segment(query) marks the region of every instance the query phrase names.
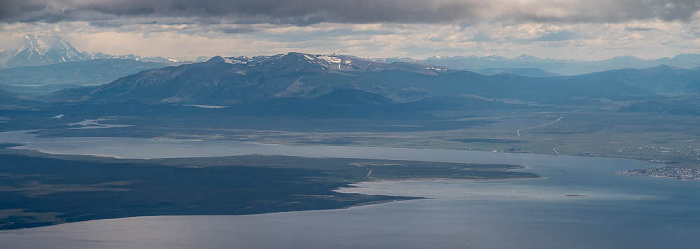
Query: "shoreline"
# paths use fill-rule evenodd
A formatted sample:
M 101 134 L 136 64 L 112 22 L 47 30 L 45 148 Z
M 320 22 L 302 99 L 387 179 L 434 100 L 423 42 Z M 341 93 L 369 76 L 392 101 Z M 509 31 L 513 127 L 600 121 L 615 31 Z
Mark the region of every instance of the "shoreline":
M 432 198 L 402 196 L 389 196 L 391 197 L 404 198 L 402 199 L 380 200 L 364 202 L 336 208 L 316 208 L 293 210 L 254 213 L 236 214 L 143 214 L 139 215 L 118 217 L 100 218 L 80 220 L 70 221 L 66 221 L 52 224 L 22 227 L 16 228 L 0 228 L 0 233 L 6 232 L 17 231 L 46 227 L 51 227 L 69 224 L 97 221 L 112 220 L 116 220 L 147 217 L 176 217 L 185 216 L 194 217 L 201 216 L 206 217 L 229 216 L 256 216 L 273 214 L 277 214 L 297 212 L 325 211 L 344 210 L 353 208 L 370 206 L 407 201 L 420 200 L 426 200 Z
M 27 148 L 14 147 L 4 149 L 12 154 L 16 154 L 32 156 L 40 156 L 50 158 L 57 158 L 63 160 L 78 160 L 87 158 L 91 161 L 107 163 L 122 162 L 132 163 L 137 162 L 156 162 L 159 160 L 185 160 L 216 159 L 251 156 L 270 157 L 291 157 L 303 159 L 342 160 L 379 160 L 381 159 L 340 157 L 317 157 L 295 156 L 285 156 L 277 154 L 268 154 L 264 155 L 258 154 L 223 156 L 210 157 L 212 156 L 168 158 L 170 157 L 146 159 L 137 159 L 121 158 L 114 156 L 110 157 L 106 157 L 102 154 L 87 154 L 53 153 L 49 151 L 35 150 Z M 357 200 L 358 202 L 345 205 L 326 207 L 320 206 L 299 208 L 294 210 L 271 211 L 260 210 L 249 213 L 227 214 L 223 213 L 215 215 L 250 215 L 289 212 L 320 210 L 329 210 L 346 209 L 355 207 L 376 205 L 400 201 L 423 199 L 430 199 L 423 197 L 401 196 L 374 196 L 355 193 L 354 194 L 361 195 L 374 200 Z M 543 179 L 547 176 L 537 175 L 536 177 L 468 178 L 430 177 L 410 177 L 399 179 L 369 179 L 369 182 L 375 181 L 388 182 L 423 181 L 440 180 L 466 180 L 482 182 L 530 180 L 535 179 Z M 632 158 L 605 157 L 593 156 L 570 155 L 558 156 L 546 154 L 526 153 L 517 153 L 500 152 L 496 153 L 487 153 L 497 157 L 503 154 L 510 154 L 514 155 L 523 154 L 544 156 L 548 158 L 567 157 L 596 158 L 608 158 L 624 160 L 629 160 Z M 343 188 L 351 187 L 356 184 L 364 182 L 368 182 L 367 179 L 359 178 L 345 183 Z M 125 218 L 147 216 L 168 216 L 174 214 L 168 212 L 161 214 L 138 214 L 134 216 L 124 216 L 118 218 Z M 503 170 L 503 172 L 520 172 L 529 168 L 527 165 L 511 165 L 519 167 L 514 170 Z M 97 219 L 74 220 L 60 224 L 103 219 L 98 217 Z M 462 152 L 463 150 L 426 149 L 424 150 Z M 384 161 L 415 161 L 409 160 L 382 159 Z M 419 162 L 430 163 L 447 163 L 445 162 L 437 162 L 429 160 Z M 330 190 L 339 194 L 353 194 L 337 192 L 338 188 Z M 650 162 L 633 159 L 631 160 L 651 164 L 655 164 Z M 206 213 L 198 214 L 181 214 L 184 215 L 211 215 Z M 6 230 L 23 229 L 17 228 L 6 229 L 0 228 L 0 230 Z M 360 169 L 369 169 L 372 167 L 356 167 Z M 397 148 L 392 147 L 389 149 L 407 149 L 405 148 Z M 382 167 L 375 167 L 375 172 Z M 378 148 L 376 147 L 360 147 L 362 148 Z M 376 198 L 386 198 L 388 199 L 378 200 Z M 47 226 L 45 224 L 36 226 Z M 350 147 L 358 147 L 360 146 L 347 146 Z
M 390 149 L 423 150 L 434 150 L 464 152 L 474 152 L 513 155 L 533 155 L 553 157 L 570 157 L 593 158 L 604 158 L 634 160 L 640 162 L 657 165 L 670 166 L 675 166 L 665 162 L 657 161 L 648 158 L 619 156 L 597 155 L 599 156 L 577 154 L 573 155 L 565 154 L 554 155 L 556 154 L 525 152 L 495 152 L 487 150 L 471 149 L 467 150 L 434 148 L 389 147 L 365 145 L 354 145 L 352 144 L 340 146 L 336 145 L 302 145 L 291 143 L 266 143 L 246 141 L 232 140 L 209 140 L 212 141 L 230 141 L 238 143 L 255 145 L 268 146 L 318 147 L 339 148 L 345 147 L 367 149 L 377 148 Z M 13 150 L 35 151 L 46 154 L 55 155 L 78 156 L 89 156 L 128 160 L 148 160 L 171 159 L 210 158 L 217 158 L 239 156 L 257 155 L 274 156 L 286 156 L 312 158 L 327 158 L 370 159 L 368 158 L 328 156 L 327 157 L 283 155 L 274 153 L 268 154 L 255 153 L 247 154 L 214 155 L 171 157 L 167 156 L 143 158 L 137 157 L 130 157 L 108 154 L 85 153 L 81 154 L 66 152 L 58 152 L 44 149 L 28 148 L 26 143 L 10 142 L 0 143 L 1 144 L 9 144 L 12 146 L 4 147 L 0 147 Z M 15 130 L 13 131 L 5 131 L 0 133 L 11 132 L 13 133 L 20 132 L 40 139 L 45 137 L 35 134 L 30 133 L 38 130 Z M 63 137 L 59 136 L 53 136 L 49 138 L 116 138 L 112 136 L 86 136 L 82 137 L 68 136 Z M 119 136 L 118 138 L 149 139 L 142 137 Z M 171 139 L 179 141 L 193 141 L 189 139 Z M 426 160 L 423 162 L 446 162 L 444 161 Z M 405 160 L 403 159 L 377 159 L 380 160 Z M 411 161 L 422 161 L 418 160 L 405 159 Z M 464 163 L 473 163 L 471 162 L 461 162 Z M 203 142 L 208 140 L 199 140 Z M 692 168 L 690 167 L 681 167 L 684 168 Z
M 459 179 L 483 181 L 485 176 L 507 180 L 534 178 L 535 174 L 509 170 L 517 165 L 477 165 L 481 168 L 471 164 L 382 160 L 335 158 L 312 158 L 281 156 L 249 156 L 222 158 L 200 158 L 159 160 L 130 160 L 81 155 L 47 154 L 32 150 L 0 149 L 0 158 L 9 164 L 0 166 L 0 178 L 6 187 L 0 193 L 0 198 L 9 198 L 0 210 L 19 209 L 24 211 L 11 213 L 8 218 L 0 219 L 0 230 L 6 230 L 116 217 L 121 218 L 137 216 L 170 215 L 242 215 L 297 211 L 341 209 L 425 198 L 400 195 L 369 195 L 358 193 L 344 193 L 337 190 L 366 180 L 367 168 L 348 166 L 358 162 L 376 166 L 372 176 L 403 177 L 408 180 Z M 112 187 L 104 184 L 118 181 L 129 182 L 133 184 Z M 210 196 L 205 203 L 195 202 L 201 194 Z M 99 200 L 114 194 L 118 198 L 107 203 Z M 39 218 L 46 212 L 54 212 L 54 216 Z M 171 177 L 193 182 L 172 182 Z M 222 165 L 208 165 L 213 161 L 224 161 Z M 140 201 L 135 203 L 123 202 L 134 198 Z M 118 187 L 127 191 L 109 192 Z M 39 203 L 28 206 L 21 203 Z M 27 188 L 32 181 L 37 183 Z M 37 202 L 34 196 L 42 197 Z M 44 181 L 48 177 L 56 180 Z M 462 166 L 471 170 L 461 170 Z M 192 167 L 200 164 L 205 167 Z M 82 172 L 75 175 L 69 172 Z M 170 194 L 183 191 L 177 195 Z

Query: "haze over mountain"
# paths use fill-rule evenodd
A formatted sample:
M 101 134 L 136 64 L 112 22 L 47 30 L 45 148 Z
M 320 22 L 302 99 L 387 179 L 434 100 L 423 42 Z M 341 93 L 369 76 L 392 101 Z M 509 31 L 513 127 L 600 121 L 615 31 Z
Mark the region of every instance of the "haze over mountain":
M 90 60 L 61 63 L 47 65 L 22 67 L 4 69 L 0 69 L 0 83 L 4 84 L 20 86 L 34 86 L 54 84 L 96 85 L 108 83 L 120 77 L 133 74 L 144 70 L 158 68 L 167 66 L 166 64 L 123 59 L 96 59 Z
M 418 60 L 402 59 L 400 60 L 419 62 L 448 68 L 477 71 L 487 70 L 494 68 L 503 70 L 521 68 L 534 68 L 557 74 L 566 75 L 576 75 L 617 69 L 630 68 L 639 69 L 653 67 L 663 65 L 667 65 L 682 68 L 695 68 L 700 66 L 700 55 L 696 54 L 680 54 L 671 58 L 663 58 L 647 60 L 629 56 L 622 56 L 600 61 L 584 61 L 574 60 L 544 59 L 527 55 L 523 55 L 513 58 L 509 58 L 498 56 L 487 56 L 483 57 L 477 56 L 433 57 L 423 60 Z
M 660 94 L 669 95 L 683 95 L 700 89 L 700 71 L 691 69 L 685 69 L 673 67 L 665 65 L 661 65 L 655 67 L 643 69 L 623 69 L 607 71 L 572 77 L 573 78 L 584 78 L 591 81 L 600 81 L 617 82 L 628 85 L 634 86 Z
M 167 66 L 166 64 L 124 59 L 94 59 L 90 60 L 69 62 L 38 66 L 31 66 L 0 69 L 0 88 L 20 94 L 27 95 L 34 95 L 47 94 L 54 91 L 67 88 L 84 86 L 89 85 L 98 85 L 108 83 L 122 77 L 140 72 L 144 70 L 159 68 Z
M 506 74 L 512 74 L 521 76 L 532 77 L 551 77 L 560 76 L 559 74 L 553 73 L 537 68 L 485 68 L 487 69 L 473 70 L 473 71 L 481 74 L 488 75 L 493 75 L 505 73 Z

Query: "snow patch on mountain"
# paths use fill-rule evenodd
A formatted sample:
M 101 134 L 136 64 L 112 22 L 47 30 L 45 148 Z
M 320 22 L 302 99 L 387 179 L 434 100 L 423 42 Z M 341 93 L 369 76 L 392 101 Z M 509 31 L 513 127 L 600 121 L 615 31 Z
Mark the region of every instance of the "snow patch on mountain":
M 223 58 L 226 63 L 231 64 L 248 64 L 251 60 L 250 58 L 245 56 L 240 56 L 242 57 L 225 57 Z

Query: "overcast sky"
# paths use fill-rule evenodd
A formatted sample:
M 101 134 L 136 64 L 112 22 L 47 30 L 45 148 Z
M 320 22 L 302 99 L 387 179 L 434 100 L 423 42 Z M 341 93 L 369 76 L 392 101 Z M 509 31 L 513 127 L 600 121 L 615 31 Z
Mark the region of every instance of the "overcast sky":
M 685 53 L 700 53 L 700 0 L 225 0 L 63 0 L 0 0 L 0 44 L 7 46 L 26 33 L 63 36 L 80 50 L 116 54 L 137 54 L 145 56 L 183 57 L 276 54 L 290 51 L 351 54 L 366 57 L 402 57 L 425 58 L 430 56 L 479 55 L 498 55 L 510 57 L 526 54 L 542 57 L 580 59 L 603 59 L 621 55 L 655 58 Z

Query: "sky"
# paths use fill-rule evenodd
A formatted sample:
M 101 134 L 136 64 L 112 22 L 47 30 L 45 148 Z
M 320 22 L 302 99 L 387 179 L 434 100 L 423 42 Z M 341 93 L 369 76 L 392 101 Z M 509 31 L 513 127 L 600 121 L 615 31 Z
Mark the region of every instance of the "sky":
M 112 54 L 132 54 L 190 59 L 202 56 L 269 55 L 294 51 L 321 54 L 337 53 L 368 57 L 409 57 L 419 59 L 434 56 L 496 55 L 510 57 L 526 54 L 544 58 L 595 60 L 627 55 L 650 59 L 686 53 L 700 53 L 700 0 L 213 0 L 0 0 L 0 46 L 8 47 L 25 34 L 54 35 L 64 37 L 79 50 Z

